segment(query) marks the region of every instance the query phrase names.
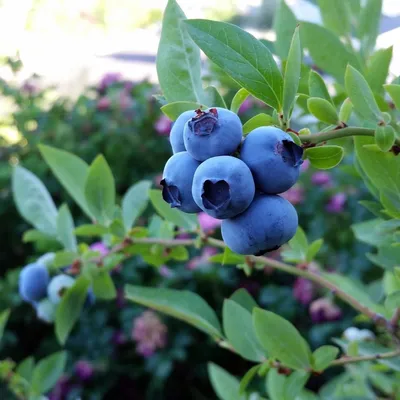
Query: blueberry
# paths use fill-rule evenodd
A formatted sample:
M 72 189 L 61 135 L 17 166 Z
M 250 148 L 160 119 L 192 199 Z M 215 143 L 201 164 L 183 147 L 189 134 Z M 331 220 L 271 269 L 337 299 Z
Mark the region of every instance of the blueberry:
M 298 178 L 302 161 L 303 150 L 300 146 L 296 145 L 290 135 L 275 127 L 260 127 L 252 131 L 246 138 L 241 148 L 240 158 L 246 163 L 252 172 L 256 186 L 261 191 L 268 194 L 276 194 L 284 192 L 294 185 Z
M 47 269 L 44 265 L 36 263 L 27 265 L 23 268 L 19 276 L 19 292 L 21 296 L 25 301 L 33 303 L 39 301 L 46 296 L 46 292 L 49 281 L 49 274 Z
M 298 224 L 298 217 L 295 209 L 289 201 L 277 195 L 256 194 L 253 203 L 248 207 L 246 211 L 234 218 L 222 221 L 222 236 L 227 246 L 233 251 L 239 254 L 250 255 L 260 255 L 277 249 L 282 245 L 290 240 L 295 234 Z
M 251 203 L 254 197 L 255 191 L 255 187 L 252 175 L 250 170 L 244 162 L 236 158 L 229 156 L 217 156 L 209 159 L 203 162 L 197 169 L 194 175 L 192 190 L 193 197 L 198 206 L 205 212 L 215 218 L 222 219 L 231 218 L 243 212 Z
M 163 178 L 160 183 L 163 187 L 162 194 L 164 200 L 171 205 L 171 208 L 176 208 L 187 213 L 196 213 L 201 211 L 193 199 L 192 194 L 192 187 L 193 177 L 196 170 L 200 163 L 191 157 L 188 152 L 180 152 L 173 155 L 166 163 L 163 173 Z
M 47 288 L 47 294 L 49 299 L 52 303 L 57 304 L 61 301 L 61 298 L 65 291 L 75 283 L 75 279 L 70 276 L 65 274 L 61 274 L 52 278 Z
M 224 155 L 230 155 L 237 149 L 241 142 L 242 136 L 242 125 L 238 116 L 230 110 L 216 107 L 203 111 L 197 110 L 197 115 L 189 120 L 186 124 L 184 130 L 184 141 L 186 149 L 196 160 L 203 161 L 212 157 Z
M 183 135 L 186 122 L 197 114 L 192 110 L 183 113 L 177 118 L 172 127 L 170 133 L 170 141 L 172 149 L 174 154 L 179 152 L 186 151 Z
M 53 303 L 47 298 L 45 298 L 38 303 L 35 308 L 36 310 L 36 314 L 39 319 L 47 323 L 51 323 L 53 322 L 55 317 L 56 305 Z

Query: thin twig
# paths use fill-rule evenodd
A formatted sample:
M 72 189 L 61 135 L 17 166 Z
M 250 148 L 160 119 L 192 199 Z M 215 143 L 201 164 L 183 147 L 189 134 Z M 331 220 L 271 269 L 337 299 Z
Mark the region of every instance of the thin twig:
M 393 351 L 382 353 L 375 354 L 371 355 L 362 356 L 350 357 L 345 356 L 333 361 L 332 362 L 329 366 L 330 367 L 345 365 L 350 363 L 354 363 L 366 361 L 373 361 L 392 358 L 399 356 L 400 356 L 400 349 L 398 349 Z

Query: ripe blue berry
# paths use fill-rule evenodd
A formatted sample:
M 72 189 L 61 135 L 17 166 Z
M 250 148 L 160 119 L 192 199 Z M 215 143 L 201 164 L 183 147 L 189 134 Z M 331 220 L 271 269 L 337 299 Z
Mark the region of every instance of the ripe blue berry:
M 194 175 L 192 190 L 193 197 L 198 206 L 205 212 L 215 218 L 222 219 L 231 218 L 243 212 L 251 203 L 254 197 L 255 191 L 255 186 L 251 172 L 244 162 L 236 158 L 229 156 L 217 156 L 209 159 L 203 162 L 197 169 Z
M 61 298 L 65 291 L 75 283 L 75 279 L 70 276 L 65 274 L 61 274 L 52 278 L 48 286 L 47 290 L 47 294 L 49 299 L 52 303 L 57 304 L 61 301 Z
M 298 217 L 295 209 L 289 201 L 277 195 L 256 194 L 253 203 L 248 207 L 246 211 L 234 218 L 222 221 L 222 236 L 227 246 L 233 251 L 239 254 L 248 255 L 260 255 L 277 249 L 282 245 L 290 240 L 295 234 L 298 224 Z
M 19 292 L 21 296 L 25 301 L 33 303 L 39 301 L 46 296 L 46 292 L 49 281 L 49 274 L 47 268 L 41 264 L 34 263 L 28 265 L 23 268 L 20 274 L 19 279 Z
M 177 208 L 182 211 L 188 213 L 196 213 L 201 211 L 193 199 L 192 194 L 192 187 L 193 177 L 196 170 L 200 163 L 191 157 L 188 152 L 180 152 L 173 155 L 166 163 L 163 173 L 163 178 L 160 182 L 163 187 L 162 194 L 164 200 L 170 204 L 171 208 Z
M 174 154 L 179 152 L 186 151 L 183 135 L 184 133 L 184 129 L 186 122 L 192 118 L 197 114 L 192 110 L 182 113 L 176 120 L 173 124 L 170 133 L 170 141 L 172 149 Z
M 290 135 L 275 127 L 260 127 L 252 131 L 246 138 L 241 148 L 240 157 L 248 166 L 252 172 L 256 186 L 261 191 L 268 194 L 276 194 L 284 192 L 294 185 L 298 178 L 302 161 L 303 150 L 300 146 L 296 145 Z
M 184 134 L 184 141 L 186 149 L 195 160 L 203 161 L 212 157 L 224 155 L 230 155 L 237 149 L 241 142 L 242 136 L 242 125 L 238 116 L 231 111 L 226 109 L 217 107 L 203 111 L 197 110 L 197 115 L 189 120 L 185 125 Z

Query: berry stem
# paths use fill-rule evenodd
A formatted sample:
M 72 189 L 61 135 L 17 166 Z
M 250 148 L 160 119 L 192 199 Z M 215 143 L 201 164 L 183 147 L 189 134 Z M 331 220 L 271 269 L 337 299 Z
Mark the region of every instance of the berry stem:
M 393 358 L 399 356 L 400 356 L 400 349 L 399 349 L 388 352 L 375 354 L 363 356 L 359 356 L 351 357 L 344 356 L 340 358 L 333 361 L 332 362 L 329 366 L 330 367 L 346 365 L 347 364 L 360 362 L 367 361 L 372 361 L 384 359 Z
M 355 136 L 369 136 L 373 137 L 375 134 L 375 130 L 373 129 L 353 127 L 347 127 L 345 128 L 337 129 L 325 132 L 320 132 L 315 134 L 307 135 L 300 135 L 299 137 L 302 142 L 305 143 L 317 144 L 325 141 L 339 138 Z

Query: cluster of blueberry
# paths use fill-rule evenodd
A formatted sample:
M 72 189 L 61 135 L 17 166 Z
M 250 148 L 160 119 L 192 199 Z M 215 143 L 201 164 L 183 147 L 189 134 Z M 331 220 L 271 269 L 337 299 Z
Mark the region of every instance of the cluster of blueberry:
M 166 162 L 161 183 L 163 187 L 163 197 L 166 202 L 186 213 L 196 213 L 202 210 L 214 218 L 222 219 L 222 236 L 227 246 L 236 253 L 248 255 L 260 255 L 278 248 L 293 237 L 298 225 L 298 216 L 293 206 L 278 194 L 286 191 L 296 183 L 302 162 L 303 149 L 295 143 L 290 135 L 275 127 L 260 127 L 253 130 L 243 139 L 242 125 L 238 116 L 230 110 L 216 107 L 203 111 L 199 110 L 183 112 L 171 128 L 170 139 L 174 155 Z
M 33 263 L 26 265 L 22 270 L 19 276 L 19 292 L 22 299 L 29 303 L 35 308 L 38 318 L 49 323 L 53 322 L 56 309 L 61 300 L 61 298 L 65 291 L 75 283 L 75 279 L 69 275 L 65 274 L 59 274 L 51 278 L 45 260 L 40 259 Z M 93 304 L 95 299 L 93 292 L 89 291 L 86 299 L 85 306 L 89 306 Z

